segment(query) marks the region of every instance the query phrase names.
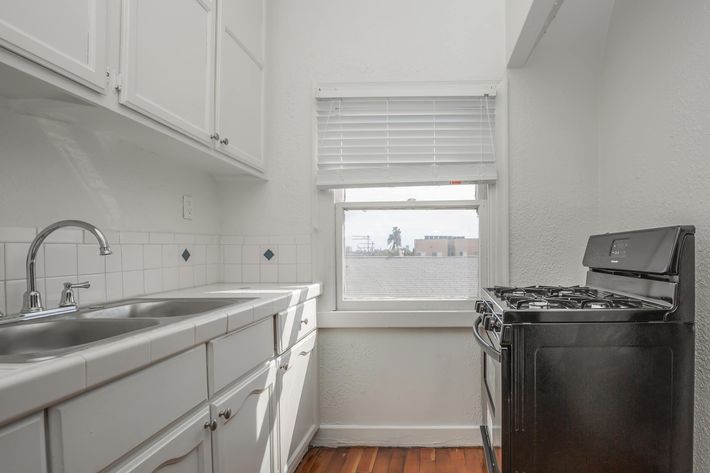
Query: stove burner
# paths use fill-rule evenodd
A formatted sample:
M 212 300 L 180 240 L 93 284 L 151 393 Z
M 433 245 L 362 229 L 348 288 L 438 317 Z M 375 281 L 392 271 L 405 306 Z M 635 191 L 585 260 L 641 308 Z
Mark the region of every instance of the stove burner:
M 638 309 L 655 306 L 640 300 L 622 296 L 609 292 L 586 287 L 576 286 L 567 287 L 563 286 L 529 286 L 527 287 L 496 287 L 491 290 L 498 298 L 507 303 L 509 307 L 519 310 L 575 309 L 605 310 L 610 309 Z

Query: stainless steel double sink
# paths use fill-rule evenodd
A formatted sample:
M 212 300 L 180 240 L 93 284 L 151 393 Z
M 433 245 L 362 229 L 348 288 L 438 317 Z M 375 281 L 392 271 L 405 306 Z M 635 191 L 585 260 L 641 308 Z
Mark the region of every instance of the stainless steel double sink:
M 184 299 L 133 299 L 84 308 L 72 313 L 31 320 L 16 319 L 1 321 L 0 326 L 0 363 L 14 363 L 46 360 L 107 341 L 113 341 L 121 338 L 228 306 L 250 303 L 254 298 L 212 298 Z

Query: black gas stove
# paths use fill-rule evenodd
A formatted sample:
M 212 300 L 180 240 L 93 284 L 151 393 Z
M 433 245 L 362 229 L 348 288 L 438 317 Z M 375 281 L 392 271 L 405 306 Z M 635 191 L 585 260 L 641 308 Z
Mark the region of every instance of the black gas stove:
M 681 226 L 591 236 L 582 262 L 589 268 L 584 286 L 536 286 L 486 288 L 476 306 L 475 337 L 482 350 L 482 394 L 485 425 L 481 428 L 489 473 L 676 473 L 692 471 L 694 366 L 694 227 Z

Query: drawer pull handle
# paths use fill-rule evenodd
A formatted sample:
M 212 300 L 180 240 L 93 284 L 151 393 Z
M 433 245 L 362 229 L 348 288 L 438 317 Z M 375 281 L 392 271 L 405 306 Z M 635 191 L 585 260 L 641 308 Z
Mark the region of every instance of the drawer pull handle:
M 306 319 L 301 320 L 301 324 L 307 324 L 309 323 L 309 319 L 308 318 L 304 318 Z
M 210 419 L 204 423 L 204 427 L 205 429 L 209 429 L 210 431 L 214 431 L 217 429 L 218 425 L 216 420 L 212 419 Z
M 232 411 L 231 408 L 228 408 L 224 410 L 219 412 L 218 415 L 218 416 L 222 417 L 226 420 L 230 419 L 232 415 Z

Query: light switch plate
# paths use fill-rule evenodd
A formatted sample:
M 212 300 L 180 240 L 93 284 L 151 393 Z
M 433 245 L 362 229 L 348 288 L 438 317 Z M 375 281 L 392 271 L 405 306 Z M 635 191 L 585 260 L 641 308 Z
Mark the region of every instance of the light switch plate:
M 188 220 L 193 220 L 193 199 L 191 195 L 183 195 L 183 219 Z

